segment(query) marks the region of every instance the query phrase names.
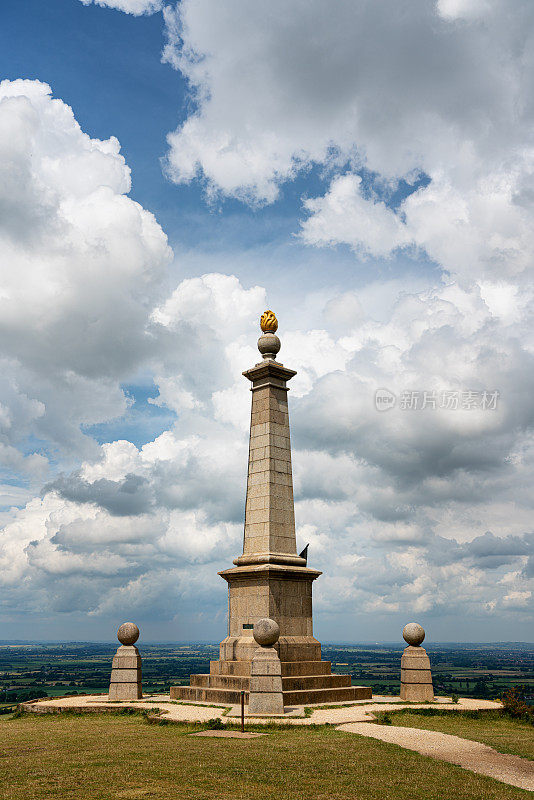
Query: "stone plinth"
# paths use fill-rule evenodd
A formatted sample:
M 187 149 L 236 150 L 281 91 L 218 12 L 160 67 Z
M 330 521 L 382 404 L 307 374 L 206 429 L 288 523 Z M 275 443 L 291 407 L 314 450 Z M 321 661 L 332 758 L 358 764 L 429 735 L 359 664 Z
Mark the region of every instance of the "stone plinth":
M 424 648 L 411 645 L 405 648 L 401 660 L 401 681 L 400 696 L 402 700 L 417 702 L 434 701 L 434 696 L 430 664 L 429 658 Z
M 251 664 L 250 688 L 249 693 L 248 716 L 279 715 L 284 715 L 284 705 L 282 687 L 281 664 L 278 654 L 274 646 L 279 638 L 279 626 L 273 619 L 263 618 L 255 623 L 253 632 L 255 641 L 260 645 L 255 651 Z
M 142 678 L 141 657 L 136 646 L 126 646 L 122 645 L 118 649 L 113 659 L 109 693 L 109 700 L 134 700 L 142 698 Z
M 228 584 L 228 634 L 221 643 L 219 661 L 211 662 L 209 675 L 192 675 L 189 687 L 171 687 L 171 698 L 230 703 L 239 702 L 241 689 L 249 693 L 252 661 L 257 647 L 252 634 L 253 625 L 261 618 L 272 618 L 280 628 L 280 639 L 275 646 L 280 661 L 284 705 L 356 700 L 372 697 L 368 687 L 352 687 L 350 676 L 331 675 L 329 662 L 321 662 L 321 644 L 313 635 L 312 606 L 312 584 L 322 573 L 308 567 L 306 558 L 298 555 L 296 547 L 287 382 L 297 373 L 275 360 L 281 343 L 276 335 L 277 321 L 271 311 L 262 316 L 263 335 L 257 344 L 264 360 L 242 374 L 251 382 L 252 399 L 243 553 L 234 560 L 234 566 L 219 573 Z
M 321 573 L 303 566 L 285 564 L 261 563 L 237 567 L 218 573 L 228 582 L 229 600 L 229 634 L 220 644 L 220 659 L 224 661 L 251 660 L 256 648 L 252 635 L 253 624 L 258 618 L 265 617 L 276 619 L 282 632 L 277 647 L 282 661 L 321 660 L 320 643 L 313 637 L 312 612 L 312 583 Z

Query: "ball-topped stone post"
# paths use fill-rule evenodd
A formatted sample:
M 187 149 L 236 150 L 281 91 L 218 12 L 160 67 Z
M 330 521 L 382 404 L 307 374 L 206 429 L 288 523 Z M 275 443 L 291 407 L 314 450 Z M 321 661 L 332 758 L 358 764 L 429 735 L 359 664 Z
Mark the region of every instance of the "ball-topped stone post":
M 118 628 L 117 635 L 120 645 L 113 659 L 109 693 L 109 700 L 136 700 L 142 698 L 142 672 L 141 657 L 135 643 L 139 637 L 139 627 L 131 622 L 125 622 Z
M 400 696 L 402 700 L 416 702 L 434 701 L 434 696 L 430 664 L 426 650 L 420 646 L 425 637 L 425 631 L 421 625 L 413 621 L 404 626 L 402 633 L 404 639 L 408 645 L 404 650 L 401 660 L 401 683 Z
M 269 618 L 260 618 L 253 626 L 253 637 L 259 646 L 255 652 L 251 664 L 251 671 L 248 712 L 248 716 L 275 716 L 284 714 L 281 669 L 281 664 L 276 647 L 280 634 L 280 630 L 276 621 Z

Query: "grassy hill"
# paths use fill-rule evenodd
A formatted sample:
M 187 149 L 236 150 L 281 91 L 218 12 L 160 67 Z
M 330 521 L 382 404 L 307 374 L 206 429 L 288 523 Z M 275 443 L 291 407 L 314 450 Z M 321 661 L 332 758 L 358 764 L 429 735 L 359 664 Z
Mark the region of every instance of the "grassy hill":
M 266 800 L 271 797 L 280 800 L 450 800 L 516 800 L 533 797 L 530 793 L 385 743 L 337 731 L 329 727 L 276 729 L 266 736 L 248 740 L 192 737 L 187 734 L 205 727 L 182 724 L 151 725 L 141 716 L 103 714 L 73 715 L 25 715 L 18 717 L 0 717 L 0 795 L 3 800 L 47 800 L 59 798 L 82 800 L 128 800 L 133 798 L 204 800 Z

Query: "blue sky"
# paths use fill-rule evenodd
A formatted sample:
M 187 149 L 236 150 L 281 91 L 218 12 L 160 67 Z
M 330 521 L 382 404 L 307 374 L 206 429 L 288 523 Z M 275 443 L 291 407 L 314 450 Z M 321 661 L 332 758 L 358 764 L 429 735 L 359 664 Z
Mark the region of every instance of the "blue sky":
M 223 637 L 226 592 L 215 575 L 237 555 L 242 527 L 249 396 L 240 373 L 254 362 L 258 315 L 268 306 L 279 314 L 283 362 L 299 370 L 291 396 L 297 534 L 324 573 L 316 587 L 316 633 L 324 640 L 394 640 L 408 619 L 418 618 L 434 640 L 529 639 L 532 621 L 531 449 L 532 445 L 532 128 L 529 105 L 532 11 L 521 1 L 511 18 L 506 0 L 418 0 L 403 14 L 392 0 L 385 14 L 363 2 L 274 4 L 270 10 L 240 1 L 185 0 L 165 7 L 150 0 L 31 0 L 2 8 L 0 23 L 0 255 L 2 260 L 0 409 L 2 472 L 0 557 L 3 573 L 3 625 L 7 638 L 75 638 L 82 623 L 89 638 L 104 638 L 126 614 L 142 624 L 148 638 Z M 467 392 L 499 391 L 494 411 L 462 405 Z M 436 393 L 437 407 L 403 409 L 402 392 Z M 396 394 L 394 410 L 378 412 L 373 398 L 380 387 Z M 448 391 L 461 399 L 457 410 L 441 402 Z
M 318 254 L 295 241 L 304 197 L 320 194 L 330 182 L 322 166 L 312 166 L 283 186 L 278 203 L 265 207 L 249 206 L 227 197 L 207 204 L 202 180 L 178 186 L 166 179 L 159 163 L 167 153 L 166 135 L 185 119 L 194 104 L 183 75 L 161 60 L 164 25 L 161 13 L 138 17 L 112 9 L 65 0 L 44 4 L 36 0 L 9 5 L 3 13 L 3 46 L 0 58 L 2 76 L 13 80 L 21 76 L 47 82 L 55 95 L 71 106 L 84 132 L 101 140 L 113 135 L 119 139 L 125 160 L 132 170 L 132 198 L 154 213 L 175 249 L 202 251 L 207 257 L 219 251 L 253 251 L 250 260 L 236 269 L 248 284 L 257 281 L 256 257 L 266 258 L 282 291 L 293 290 L 303 273 L 315 289 L 336 281 L 345 288 L 368 280 L 369 270 L 374 269 L 380 278 L 406 272 L 424 274 L 432 267 L 426 258 L 399 258 L 392 262 L 359 265 L 342 243 L 337 251 Z M 392 204 L 412 191 L 412 187 L 400 186 Z M 293 261 L 290 275 L 284 262 Z M 315 269 L 309 269 L 309 261 L 315 262 Z M 276 285 L 270 288 L 276 298 Z

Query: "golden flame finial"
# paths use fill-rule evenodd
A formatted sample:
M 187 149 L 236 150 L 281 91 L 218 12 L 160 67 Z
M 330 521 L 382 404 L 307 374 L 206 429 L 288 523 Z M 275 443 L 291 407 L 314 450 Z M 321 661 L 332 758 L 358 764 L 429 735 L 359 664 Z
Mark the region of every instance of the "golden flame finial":
M 276 333 L 278 326 L 278 322 L 276 317 L 273 311 L 267 309 L 262 315 L 260 319 L 260 326 L 263 333 Z

